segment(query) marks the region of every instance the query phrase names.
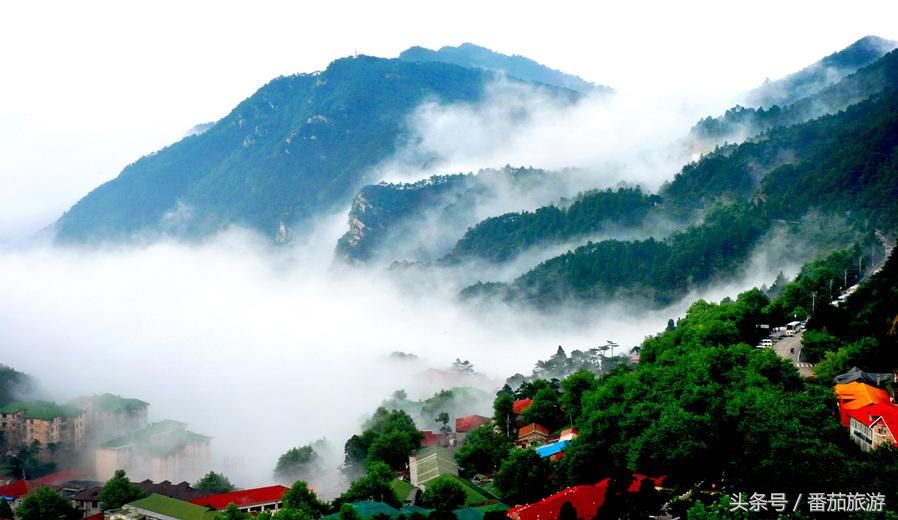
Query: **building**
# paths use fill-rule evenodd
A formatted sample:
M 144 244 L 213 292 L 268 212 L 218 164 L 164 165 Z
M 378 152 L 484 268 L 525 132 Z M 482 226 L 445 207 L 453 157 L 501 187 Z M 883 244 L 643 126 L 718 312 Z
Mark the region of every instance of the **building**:
M 128 398 L 106 393 L 107 394 L 80 397 L 69 402 L 69 404 L 85 412 L 85 430 L 89 438 L 102 442 L 145 428 L 147 424 L 148 403 L 138 399 Z
M 579 430 L 572 428 L 568 428 L 563 430 L 562 430 L 559 436 L 559 441 L 571 441 L 575 439 L 579 436 Z
M 68 450 L 77 450 L 83 445 L 85 436 L 85 414 L 78 408 L 45 401 L 16 402 L 0 407 L 0 431 L 9 444 L 21 446 L 29 445 L 36 441 L 46 448 L 52 444 Z
M 546 444 L 550 438 L 550 433 L 548 429 L 538 424 L 534 423 L 521 427 L 518 432 L 518 438 L 515 442 L 515 446 L 520 447 L 531 447 Z
M 458 467 L 455 461 L 455 450 L 451 448 L 439 447 L 432 447 L 428 448 L 423 448 L 413 453 L 409 458 L 410 484 L 416 487 L 426 483 L 442 475 L 458 475 Z
M 878 387 L 883 387 L 886 383 L 893 382 L 898 382 L 898 378 L 895 373 L 890 372 L 878 373 L 865 372 L 857 367 L 854 367 L 846 373 L 834 377 L 837 384 L 845 384 L 853 382 L 859 382 Z
M 243 490 L 220 494 L 211 495 L 189 501 L 194 504 L 204 506 L 214 510 L 224 510 L 231 503 L 235 504 L 240 511 L 247 513 L 256 513 L 264 511 L 279 511 L 283 506 L 283 497 L 288 488 L 281 485 L 275 485 L 266 487 Z
M 570 441 L 564 440 L 541 446 L 535 448 L 535 451 L 543 458 L 547 458 L 553 461 L 558 460 L 563 457 L 567 446 L 569 445 Z
M 516 506 L 508 511 L 508 517 L 514 520 L 546 520 L 559 518 L 561 510 L 565 503 L 569 503 L 575 508 L 578 518 L 590 519 L 595 518 L 598 512 L 603 506 L 605 502 L 610 479 L 605 479 L 593 486 L 582 485 L 570 487 L 535 503 Z
M 42 486 L 47 486 L 56 489 L 60 489 L 66 482 L 85 477 L 81 471 L 72 469 L 58 471 L 40 478 L 32 480 L 17 480 L 0 487 L 0 500 L 6 500 L 14 510 L 17 508 L 22 498 L 35 489 Z
M 167 497 L 185 501 L 189 501 L 214 494 L 209 491 L 194 489 L 189 483 L 185 481 L 175 484 L 167 480 L 156 483 L 148 479 L 143 481 L 133 483 L 148 495 L 157 494 L 162 495 Z
M 898 407 L 892 404 L 876 403 L 861 408 L 847 411 L 849 422 L 849 434 L 852 440 L 856 443 L 865 451 L 871 451 L 883 445 L 891 445 L 898 446 Z
M 206 472 L 210 464 L 210 437 L 187 431 L 186 424 L 175 421 L 161 421 L 150 425 L 139 431 L 110 440 L 96 449 L 95 455 L 97 479 L 105 481 L 112 477 L 116 469 L 125 469 L 129 476 L 154 480 L 196 480 Z
M 107 520 L 213 520 L 219 513 L 202 506 L 156 494 L 127 504 L 120 509 L 112 511 L 107 511 L 105 516 Z
M 473 430 L 491 422 L 490 418 L 478 415 L 470 415 L 463 417 L 457 418 L 455 422 L 456 440 L 459 444 L 464 442 L 465 437 Z
M 421 430 L 420 432 L 423 436 L 421 443 L 422 447 L 444 446 L 443 447 L 449 446 L 449 438 L 446 434 L 440 433 L 435 433 L 431 430 Z
M 849 418 L 848 413 L 853 410 L 857 410 L 873 404 L 890 404 L 891 400 L 889 395 L 886 391 L 864 383 L 858 382 L 852 382 L 844 384 L 838 384 L 834 386 L 834 390 L 837 396 L 840 413 L 840 421 L 843 426 L 849 427 Z

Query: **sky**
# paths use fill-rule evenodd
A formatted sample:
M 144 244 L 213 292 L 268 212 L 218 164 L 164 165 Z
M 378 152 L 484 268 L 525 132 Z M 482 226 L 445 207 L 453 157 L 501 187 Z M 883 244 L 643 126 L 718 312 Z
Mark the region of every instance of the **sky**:
M 28 233 L 47 225 L 89 191 L 114 176 L 128 163 L 182 137 L 191 126 L 220 118 L 267 81 L 279 75 L 323 69 L 333 59 L 355 53 L 392 57 L 413 44 L 434 48 L 470 41 L 504 53 L 524 55 L 550 66 L 623 91 L 663 95 L 682 93 L 695 97 L 735 93 L 793 71 L 870 33 L 897 39 L 898 4 L 889 1 L 845 2 L 761 1 L 739 4 L 715 1 L 653 2 L 474 2 L 465 0 L 449 2 L 294 2 L 162 1 L 147 3 L 107 1 L 57 2 L 4 2 L 0 7 L 0 71 L 0 238 Z

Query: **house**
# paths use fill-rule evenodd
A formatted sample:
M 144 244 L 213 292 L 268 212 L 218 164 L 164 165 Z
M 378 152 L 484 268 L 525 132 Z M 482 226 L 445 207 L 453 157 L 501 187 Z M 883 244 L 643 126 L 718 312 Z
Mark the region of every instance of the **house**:
M 449 438 L 446 434 L 440 433 L 435 433 L 431 430 L 421 430 L 420 433 L 424 436 L 421 442 L 421 446 L 425 447 L 444 446 L 449 446 Z
M 85 433 L 85 414 L 76 407 L 38 400 L 26 402 L 14 401 L 0 408 L 0 432 L 9 444 L 16 446 L 29 445 L 36 441 L 46 448 L 50 443 L 69 450 L 77 450 L 83 445 Z
M 864 383 L 856 382 L 851 382 L 844 384 L 838 384 L 834 386 L 834 390 L 837 396 L 840 413 L 840 421 L 843 426 L 848 427 L 849 423 L 848 411 L 857 410 L 872 404 L 884 403 L 887 404 L 891 403 L 890 395 L 886 391 Z
M 220 494 L 211 495 L 191 500 L 190 503 L 207 507 L 214 510 L 224 510 L 231 503 L 235 504 L 240 511 L 247 513 L 256 513 L 264 511 L 279 511 L 283 506 L 283 497 L 288 488 L 281 485 L 275 485 L 266 487 L 243 490 Z
M 849 419 L 849 434 L 852 440 L 858 444 L 865 451 L 871 451 L 883 445 L 890 445 L 898 446 L 898 406 L 882 403 L 876 403 L 858 409 L 848 410 L 847 414 Z
M 175 484 L 167 480 L 156 483 L 151 480 L 147 479 L 146 480 L 133 483 L 148 495 L 157 494 L 185 501 L 189 501 L 214 494 L 213 492 L 204 490 L 194 489 L 189 483 L 185 481 Z
M 69 402 L 69 405 L 85 411 L 85 427 L 86 435 L 93 440 L 101 442 L 124 435 L 145 428 L 147 424 L 147 417 L 148 403 L 138 399 L 127 398 L 107 393 L 105 394 L 79 397 Z
M 97 514 L 102 512 L 101 508 L 99 495 L 102 489 L 102 485 L 95 485 L 78 490 L 68 495 L 67 496 L 74 506 L 82 510 L 88 516 Z
M 409 458 L 410 481 L 411 485 L 416 487 L 426 483 L 442 475 L 458 475 L 458 467 L 455 461 L 455 450 L 451 448 L 439 447 L 431 447 L 429 448 L 423 448 L 413 453 Z
M 579 430 L 572 428 L 568 428 L 562 430 L 559 436 L 559 441 L 571 441 L 575 439 L 579 436 Z
M 666 479 L 666 476 L 652 477 L 641 474 L 633 473 L 633 479 L 627 488 L 627 492 L 632 493 L 639 493 L 642 488 L 644 482 L 649 481 L 655 490 L 659 490 Z
M 556 461 L 563 457 L 566 447 L 569 445 L 570 441 L 565 440 L 537 447 L 534 450 L 543 458 L 548 458 L 549 460 Z
M 593 519 L 605 502 L 610 479 L 605 479 L 593 486 L 583 485 L 570 487 L 533 504 L 518 505 L 508 511 L 508 516 L 514 520 L 547 520 L 559 518 L 562 506 L 568 502 L 575 508 L 578 518 Z
M 837 384 L 845 384 L 853 382 L 859 382 L 878 387 L 883 387 L 886 383 L 893 382 L 898 382 L 898 378 L 895 373 L 890 372 L 878 373 L 865 372 L 855 366 L 847 372 L 834 377 Z
M 58 488 L 64 483 L 71 480 L 81 478 L 84 476 L 82 471 L 71 469 L 64 469 L 34 480 L 18 480 L 0 487 L 0 500 L 6 500 L 13 509 L 17 508 L 21 500 L 30 492 L 39 487 L 44 486 Z
M 156 480 L 196 480 L 206 472 L 210 464 L 210 437 L 187 431 L 186 424 L 176 421 L 161 421 L 150 425 L 143 429 L 114 439 L 100 445 L 95 452 L 97 480 L 108 480 L 114 473 L 116 469 L 124 469 L 132 477 Z
M 156 494 L 153 494 L 145 498 L 126 504 L 120 509 L 106 512 L 105 519 L 110 520 L 213 520 L 219 513 L 202 506 Z
M 521 427 L 518 432 L 518 437 L 515 442 L 515 446 L 520 447 L 530 447 L 536 445 L 541 445 L 547 443 L 550 437 L 550 433 L 548 429 L 538 424 L 534 423 Z
M 470 415 L 463 417 L 457 418 L 455 422 L 456 440 L 459 444 L 463 443 L 466 436 L 473 430 L 490 422 L 490 418 L 478 415 Z

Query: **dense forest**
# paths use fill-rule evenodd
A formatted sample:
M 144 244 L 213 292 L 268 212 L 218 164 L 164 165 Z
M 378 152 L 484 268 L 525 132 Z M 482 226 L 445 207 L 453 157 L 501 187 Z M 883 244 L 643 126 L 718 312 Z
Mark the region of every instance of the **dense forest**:
M 643 193 L 640 187 L 590 191 L 579 195 L 568 207 L 546 206 L 533 211 L 506 214 L 486 219 L 467 231 L 444 260 L 450 262 L 456 262 L 468 259 L 483 259 L 495 262 L 503 262 L 513 259 L 517 254 L 530 247 L 568 241 L 604 232 L 610 229 L 626 229 L 636 227 L 644 223 L 651 209 L 660 203 L 660 197 Z
M 760 143 L 747 143 L 687 166 L 662 191 L 665 209 L 675 216 L 700 211 L 704 204 L 710 204 L 701 221 L 662 240 L 651 239 L 627 242 L 612 240 L 587 244 L 538 265 L 509 284 L 480 283 L 463 290 L 462 297 L 490 296 L 545 307 L 570 299 L 597 301 L 617 296 L 646 299 L 658 305 L 669 304 L 692 290 L 738 270 L 763 235 L 778 226 L 791 226 L 811 211 L 844 219 L 846 243 L 855 239 L 860 228 L 896 229 L 898 221 L 898 123 L 898 97 L 891 91 L 836 114 L 792 127 L 774 130 Z M 753 180 L 749 166 L 781 161 L 762 179 Z M 788 160 L 776 158 L 789 150 Z M 750 195 L 758 181 L 761 186 Z
M 446 103 L 475 102 L 481 98 L 485 84 L 493 77 L 491 72 L 439 62 L 417 62 L 361 56 L 336 60 L 320 73 L 280 77 L 268 83 L 201 135 L 187 137 L 126 167 L 118 177 L 89 193 L 58 221 L 56 228 L 59 240 L 126 239 L 136 234 L 163 231 L 178 235 L 197 236 L 234 224 L 245 225 L 274 239 L 282 223 L 299 224 L 348 202 L 361 186 L 377 179 L 370 178 L 372 167 L 391 155 L 406 137 L 406 118 L 422 101 L 436 99 Z M 553 87 L 546 87 L 561 99 L 574 100 L 578 94 Z

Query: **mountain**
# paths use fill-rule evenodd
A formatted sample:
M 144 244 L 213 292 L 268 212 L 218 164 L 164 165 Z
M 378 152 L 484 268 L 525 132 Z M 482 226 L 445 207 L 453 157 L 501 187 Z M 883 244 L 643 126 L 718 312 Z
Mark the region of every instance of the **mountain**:
M 272 238 L 287 238 L 292 226 L 302 226 L 316 216 L 349 204 L 359 187 L 372 182 L 373 167 L 393 154 L 406 137 L 406 117 L 425 100 L 438 100 L 445 103 L 478 101 L 495 73 L 438 62 L 418 62 L 362 56 L 333 61 L 324 72 L 281 77 L 269 82 L 210 128 L 142 158 L 126 167 L 118 177 L 91 191 L 55 223 L 59 241 L 82 241 L 94 239 L 122 239 L 161 232 L 190 237 L 201 236 L 234 224 L 250 227 Z M 567 100 L 576 99 L 576 92 L 554 88 L 555 93 Z
M 572 189 L 568 185 L 565 172 L 550 172 L 529 168 L 514 168 L 507 166 L 500 170 L 488 169 L 472 174 L 441 175 L 411 183 L 381 183 L 363 187 L 356 196 L 349 213 L 349 230 L 339 240 L 336 251 L 339 257 L 354 262 L 366 262 L 380 258 L 389 262 L 396 260 L 431 261 L 446 254 L 455 242 L 471 227 L 487 215 L 508 207 L 539 206 L 551 203 L 559 197 L 571 194 Z
M 816 93 L 875 61 L 898 46 L 898 42 L 891 41 L 877 36 L 865 36 L 847 47 L 823 58 L 799 71 L 777 80 L 767 82 L 747 94 L 746 99 L 749 106 L 758 107 L 769 107 L 773 105 L 788 105 Z
M 495 71 L 500 71 L 508 76 L 531 82 L 541 83 L 584 93 L 597 92 L 612 92 L 611 88 L 589 82 L 577 76 L 564 73 L 541 64 L 523 56 L 502 54 L 470 43 L 464 43 L 456 47 L 446 46 L 436 51 L 418 46 L 414 46 L 400 53 L 399 59 L 412 62 L 443 62 L 470 68 L 480 68 Z
M 472 259 L 480 259 L 498 263 L 509 261 L 528 248 L 561 243 L 615 230 L 630 230 L 645 224 L 653 209 L 661 204 L 661 197 L 643 194 L 640 187 L 589 191 L 581 194 L 567 206 L 548 205 L 532 211 L 508 213 L 481 221 L 467 231 L 443 260 L 454 263 Z
M 750 252 L 767 232 L 780 228 L 794 239 L 812 239 L 795 221 L 815 212 L 845 224 L 836 227 L 844 242 L 854 240 L 860 228 L 894 230 L 898 225 L 898 110 L 898 92 L 890 90 L 841 112 L 799 125 L 771 130 L 763 141 L 747 143 L 689 165 L 662 192 L 666 205 L 668 200 L 697 209 L 710 206 L 700 222 L 663 240 L 620 241 L 616 240 L 589 243 L 563 255 L 545 261 L 508 284 L 478 283 L 462 291 L 463 297 L 495 297 L 545 308 L 569 299 L 593 302 L 615 297 L 628 297 L 658 305 L 670 304 L 693 290 L 734 275 L 745 263 Z M 753 164 L 763 165 L 755 178 L 750 170 Z
M 699 121 L 691 132 L 694 147 L 702 151 L 724 141 L 737 142 L 757 135 L 768 129 L 800 123 L 827 114 L 836 112 L 890 88 L 898 88 L 898 51 L 891 50 L 898 44 L 873 37 L 867 37 L 848 48 L 827 58 L 804 71 L 815 70 L 840 71 L 825 74 L 827 81 L 814 83 L 815 88 L 797 86 L 794 90 L 788 90 L 789 82 L 781 86 L 780 103 L 757 108 L 736 105 L 721 116 L 705 118 Z M 871 60 L 855 70 L 853 67 L 867 61 Z M 847 59 L 860 55 L 865 59 Z M 827 60 L 832 65 L 828 67 L 822 64 Z M 798 78 L 809 77 L 796 72 Z M 797 84 L 805 85 L 796 79 Z

